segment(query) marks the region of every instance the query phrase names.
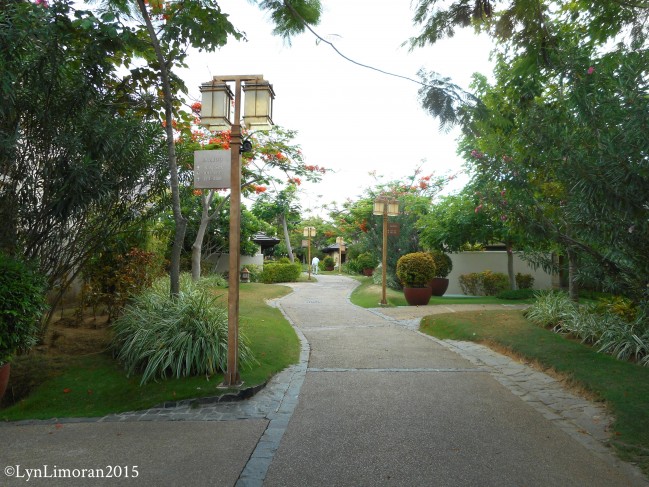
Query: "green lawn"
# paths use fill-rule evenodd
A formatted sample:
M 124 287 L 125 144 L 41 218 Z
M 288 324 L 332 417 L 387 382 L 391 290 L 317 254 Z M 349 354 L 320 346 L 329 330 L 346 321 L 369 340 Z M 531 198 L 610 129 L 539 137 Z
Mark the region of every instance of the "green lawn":
M 463 312 L 425 317 L 421 323 L 421 331 L 439 338 L 491 343 L 495 343 L 543 366 L 562 373 L 606 403 L 615 418 L 613 444 L 620 456 L 625 459 L 639 464 L 645 473 L 649 475 L 649 368 L 618 360 L 608 355 L 597 353 L 593 348 L 531 324 L 525 319 L 520 311 L 483 311 L 479 312 Z
M 379 307 L 382 295 L 382 289 L 380 285 L 374 285 L 371 277 L 353 276 L 349 276 L 357 280 L 361 283 L 353 292 L 351 296 L 352 303 L 364 308 L 372 308 Z M 469 297 L 459 296 L 443 296 L 441 297 L 433 296 L 427 306 L 455 304 L 523 304 L 532 302 L 532 300 L 505 300 L 490 296 Z M 390 307 L 408 305 L 403 295 L 403 292 L 387 288 L 386 293 L 387 302 Z
M 193 377 L 152 382 L 140 387 L 140 375 L 127 378 L 123 369 L 108 352 L 90 355 L 47 357 L 33 355 L 21 358 L 15 365 L 12 377 L 38 384 L 29 396 L 13 406 L 0 410 L 0 420 L 41 419 L 68 417 L 94 417 L 114 413 L 148 408 L 164 402 L 192 398 L 219 395 L 229 391 L 215 388 L 222 380 L 222 375 L 207 377 Z M 261 384 L 277 372 L 298 361 L 300 347 L 299 340 L 290 324 L 285 320 L 280 311 L 265 304 L 265 300 L 275 298 L 286 294 L 291 290 L 284 286 L 251 283 L 240 285 L 240 332 L 246 338 L 259 364 L 250 369 L 239 370 L 245 387 Z M 221 291 L 221 300 L 227 300 L 227 293 Z

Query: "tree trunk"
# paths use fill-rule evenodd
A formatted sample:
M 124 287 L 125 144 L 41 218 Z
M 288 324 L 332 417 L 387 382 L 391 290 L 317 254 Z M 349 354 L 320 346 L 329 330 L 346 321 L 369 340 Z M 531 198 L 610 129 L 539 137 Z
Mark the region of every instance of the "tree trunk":
M 280 216 L 280 220 L 283 230 L 289 259 L 293 263 L 294 261 L 294 257 L 291 246 L 290 241 L 289 233 L 288 231 L 286 217 L 283 212 Z
M 192 280 L 195 282 L 199 280 L 201 275 L 202 245 L 208 224 L 209 224 L 209 205 L 211 201 L 213 192 L 210 193 L 209 198 L 204 194 L 201 195 L 202 212 L 201 219 L 195 240 L 192 246 L 191 267 Z
M 579 289 L 578 284 L 576 280 L 578 268 L 577 253 L 572 249 L 568 247 L 567 252 L 569 262 L 568 263 L 568 269 L 569 273 L 568 278 L 569 291 L 569 296 L 572 301 L 577 302 L 579 301 Z
M 508 273 L 510 284 L 510 290 L 516 290 L 517 288 L 514 270 L 514 256 L 513 251 L 511 245 L 507 244 L 507 263 Z
M 170 175 L 170 181 L 175 229 L 170 266 L 170 297 L 176 297 L 180 291 L 180 260 L 183 247 L 187 221 L 182 215 L 180 202 L 178 173 L 173 128 L 173 98 L 167 62 L 161 48 L 156 32 L 149 15 L 144 0 L 136 0 L 146 25 L 149 36 L 155 52 L 160 73 L 163 96 L 163 102 L 165 113 L 167 147 L 168 155 L 168 164 Z

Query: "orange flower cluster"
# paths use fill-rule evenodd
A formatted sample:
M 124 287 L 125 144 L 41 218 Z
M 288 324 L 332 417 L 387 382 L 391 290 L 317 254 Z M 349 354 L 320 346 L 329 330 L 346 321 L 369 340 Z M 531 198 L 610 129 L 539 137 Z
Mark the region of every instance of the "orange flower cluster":
M 324 168 L 322 168 L 317 165 L 307 165 L 306 164 L 305 169 L 312 172 L 321 172 L 319 173 L 324 174 L 326 173 L 326 169 Z
M 297 177 L 292 177 L 294 178 L 289 178 L 288 181 L 289 183 L 293 183 L 299 186 L 300 184 L 301 186 L 301 179 Z
M 267 191 L 267 187 L 258 185 L 253 185 L 253 188 L 256 194 L 260 194 Z
M 191 107 L 192 112 L 197 113 L 195 114 L 200 114 L 200 112 L 202 108 L 202 104 L 200 102 L 196 102 L 192 104 Z

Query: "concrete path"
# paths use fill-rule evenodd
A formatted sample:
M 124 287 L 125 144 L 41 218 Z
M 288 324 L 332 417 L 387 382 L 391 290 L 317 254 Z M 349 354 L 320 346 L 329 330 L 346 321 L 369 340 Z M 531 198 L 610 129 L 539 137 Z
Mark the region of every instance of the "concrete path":
M 296 328 L 303 342 L 300 363 L 277 375 L 265 389 L 249 400 L 235 403 L 194 405 L 187 404 L 84 420 L 15 423 L 1 426 L 0 485 L 32 485 L 162 485 L 373 486 L 392 485 L 415 486 L 617 486 L 648 485 L 635 468 L 616 459 L 606 445 L 610 420 L 602 409 L 564 391 L 555 380 L 476 344 L 435 340 L 415 331 L 422 313 L 430 314 L 432 307 L 362 310 L 347 300 L 356 282 L 344 277 L 320 275 L 317 283 L 295 283 L 293 293 L 275 302 Z M 105 477 L 112 467 L 113 478 L 96 479 L 80 469 L 101 469 Z M 85 478 L 63 478 L 56 468 L 84 474 Z M 50 478 L 27 478 L 35 467 Z M 133 478 L 133 466 L 137 466 L 137 478 Z M 132 474 L 125 480 L 126 466 Z

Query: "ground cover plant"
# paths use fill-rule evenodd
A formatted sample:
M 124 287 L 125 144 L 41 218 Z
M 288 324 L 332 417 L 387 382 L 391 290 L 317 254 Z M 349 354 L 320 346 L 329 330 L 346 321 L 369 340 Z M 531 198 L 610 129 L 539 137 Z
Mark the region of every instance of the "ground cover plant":
M 544 369 L 551 369 L 567 377 L 570 382 L 583 388 L 605 403 L 615 417 L 611 442 L 622 459 L 638 463 L 645 473 L 649 473 L 649 369 L 630 362 L 618 360 L 611 356 L 599 353 L 592 347 L 533 324 L 526 320 L 521 311 L 502 311 L 461 312 L 426 317 L 422 320 L 420 330 L 425 333 L 443 339 L 473 341 L 493 346 L 497 345 L 498 349 L 512 352 L 528 361 L 537 363 Z
M 0 410 L 0 420 L 41 419 L 68 417 L 93 417 L 124 411 L 145 409 L 167 401 L 219 395 L 229 391 L 215 388 L 222 380 L 222 374 L 152 381 L 140 387 L 141 375 L 137 374 L 127 377 L 122 365 L 115 360 L 108 349 L 111 337 L 107 328 L 90 319 L 84 324 L 72 324 L 66 320 L 61 323 L 53 323 L 44 344 L 29 355 L 17 357 L 12 373 L 12 379 Z M 242 283 L 240 289 L 241 333 L 247 337 L 251 352 L 256 361 L 255 367 L 239 369 L 245 387 L 251 387 L 265 382 L 273 375 L 299 359 L 299 340 L 289 323 L 283 317 L 280 311 L 267 305 L 264 301 L 286 295 L 291 290 L 282 286 Z M 227 304 L 227 291 L 221 288 L 216 299 Z

